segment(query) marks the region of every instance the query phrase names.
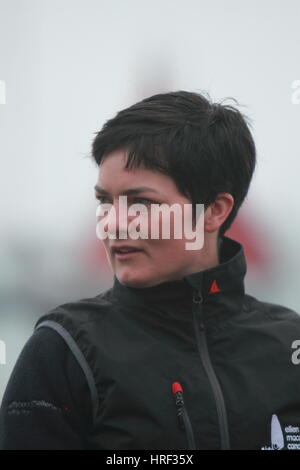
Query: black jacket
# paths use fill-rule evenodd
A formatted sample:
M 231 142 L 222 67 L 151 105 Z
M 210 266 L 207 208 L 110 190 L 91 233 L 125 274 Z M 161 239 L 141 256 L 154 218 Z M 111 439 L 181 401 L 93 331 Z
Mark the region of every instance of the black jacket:
M 0 448 L 63 449 L 177 449 L 300 449 L 300 366 L 296 360 L 293 342 L 300 339 L 300 316 L 292 310 L 282 306 L 258 300 L 244 291 L 246 264 L 242 245 L 224 235 L 220 250 L 220 265 L 188 276 L 180 280 L 166 282 L 149 288 L 130 288 L 121 284 L 115 276 L 112 288 L 94 297 L 62 304 L 38 319 L 33 334 L 24 347 L 11 376 L 2 401 L 0 427 Z

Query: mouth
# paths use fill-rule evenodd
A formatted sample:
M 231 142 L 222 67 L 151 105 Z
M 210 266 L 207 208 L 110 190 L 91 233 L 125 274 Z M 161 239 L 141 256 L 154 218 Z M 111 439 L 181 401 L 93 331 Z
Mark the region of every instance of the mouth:
M 119 260 L 125 260 L 133 258 L 137 256 L 138 254 L 143 253 L 143 250 L 132 247 L 121 247 L 119 248 L 113 247 L 112 250 L 111 250 L 114 257 Z

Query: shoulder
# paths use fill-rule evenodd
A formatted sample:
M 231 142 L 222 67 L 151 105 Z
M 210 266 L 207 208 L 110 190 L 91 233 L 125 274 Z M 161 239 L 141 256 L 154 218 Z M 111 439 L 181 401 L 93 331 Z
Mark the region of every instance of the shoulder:
M 102 325 L 107 315 L 114 307 L 114 303 L 111 288 L 93 297 L 84 298 L 59 305 L 40 317 L 35 324 L 34 331 L 47 330 L 52 332 L 51 339 L 51 347 L 56 349 L 55 354 L 60 354 L 64 357 L 60 361 L 67 361 L 72 370 L 69 371 L 70 375 L 75 374 L 74 369 L 80 368 L 80 376 L 85 378 L 80 383 L 76 382 L 73 387 L 88 390 L 89 398 L 88 400 L 91 404 L 93 418 L 96 414 L 98 409 L 98 395 L 95 382 L 92 357 L 93 346 L 92 341 L 96 325 L 99 333 L 103 330 Z M 56 348 L 53 339 L 56 335 L 55 343 L 59 342 L 60 346 Z M 73 399 L 76 400 L 76 393 Z
M 251 295 L 247 294 L 246 297 L 249 305 L 251 309 L 255 309 L 263 311 L 270 315 L 274 317 L 284 317 L 291 318 L 300 319 L 299 313 L 290 307 L 268 301 L 261 300 Z
M 285 324 L 300 329 L 300 314 L 295 310 L 287 306 L 280 304 L 268 301 L 258 299 L 251 295 L 247 294 L 245 297 L 247 308 L 248 306 L 248 311 L 252 314 L 262 315 L 270 320 L 275 324 L 282 326 Z
M 20 374 L 28 377 L 34 374 L 37 369 L 51 374 L 53 368 L 46 367 L 56 362 L 62 363 L 61 361 L 68 351 L 64 342 L 57 333 L 48 328 L 41 328 L 34 331 L 24 345 L 18 357 L 9 380 L 14 380 L 16 375 L 20 378 Z
M 89 387 L 85 375 L 63 339 L 54 330 L 44 327 L 34 331 L 23 347 L 14 366 L 5 389 L 0 408 L 0 448 L 43 448 L 60 448 L 69 446 L 76 448 L 81 446 L 80 435 L 84 435 L 91 427 L 93 423 L 92 405 Z
M 46 321 L 49 327 L 51 325 L 47 322 L 54 322 L 64 328 L 72 334 L 76 329 L 92 322 L 99 322 L 110 312 L 113 307 L 113 301 L 112 288 L 111 288 L 93 297 L 81 298 L 77 300 L 66 302 L 53 308 L 39 318 L 34 325 L 34 329 L 37 329 L 43 322 L 43 325 Z M 61 328 L 56 328 L 58 334 Z M 53 323 L 51 326 L 55 329 L 55 325 Z
M 82 393 L 89 393 L 88 387 L 83 373 L 73 355 L 62 337 L 51 328 L 41 327 L 33 332 L 23 347 L 14 366 L 7 385 L 3 400 L 6 401 L 6 396 L 11 401 L 22 396 L 28 397 L 41 396 L 45 398 L 56 398 L 59 403 L 63 395 L 74 394 L 74 399 L 76 399 L 76 391 L 81 390 Z

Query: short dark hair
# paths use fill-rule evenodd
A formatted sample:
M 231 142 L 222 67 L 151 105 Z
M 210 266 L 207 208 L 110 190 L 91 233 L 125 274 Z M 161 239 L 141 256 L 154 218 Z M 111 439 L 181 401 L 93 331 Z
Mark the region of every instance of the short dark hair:
M 181 90 L 172 92 L 156 94 L 118 112 L 115 117 L 107 120 L 92 142 L 92 157 L 98 166 L 106 155 L 117 149 L 124 149 L 127 153 L 127 160 L 125 168 L 130 168 L 142 166 L 149 169 L 156 169 L 172 177 L 179 191 L 191 200 L 192 204 L 203 203 L 205 209 L 214 202 L 218 194 L 224 192 L 230 193 L 234 199 L 234 204 L 230 213 L 219 229 L 218 237 L 222 236 L 229 228 L 247 194 L 256 163 L 256 153 L 255 144 L 247 124 L 249 119 L 233 106 L 213 103 L 211 99 L 199 93 Z

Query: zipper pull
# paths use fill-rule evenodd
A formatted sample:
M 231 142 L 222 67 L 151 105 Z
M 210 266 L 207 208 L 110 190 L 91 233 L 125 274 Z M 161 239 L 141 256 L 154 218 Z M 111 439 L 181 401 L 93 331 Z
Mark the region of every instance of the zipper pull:
M 181 384 L 178 382 L 172 382 L 172 392 L 175 396 L 175 400 L 177 409 L 177 414 L 179 422 L 180 427 L 185 433 L 187 440 L 189 449 L 195 450 L 196 448 L 194 435 L 191 423 L 188 414 L 187 410 L 186 410 L 183 398 L 183 392 Z
M 199 326 L 200 330 L 204 330 L 205 328 L 205 326 L 203 320 L 203 314 L 201 306 L 203 302 L 203 299 L 202 294 L 200 290 L 195 290 L 193 296 L 193 306 L 194 310 L 197 315 L 199 319 Z
M 172 392 L 175 396 L 175 402 L 177 409 L 177 414 L 180 426 L 183 431 L 185 428 L 183 418 L 183 409 L 184 405 L 183 396 L 183 391 L 180 383 L 178 382 L 173 382 L 172 387 Z

